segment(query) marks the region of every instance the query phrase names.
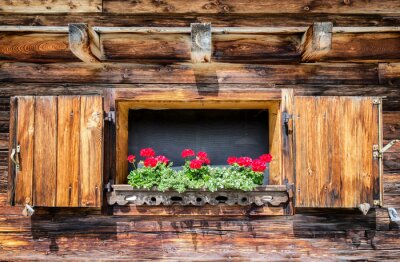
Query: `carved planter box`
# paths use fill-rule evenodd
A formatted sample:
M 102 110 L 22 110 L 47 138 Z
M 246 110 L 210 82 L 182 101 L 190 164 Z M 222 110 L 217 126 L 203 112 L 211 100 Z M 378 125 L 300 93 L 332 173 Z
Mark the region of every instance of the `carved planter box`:
M 120 185 L 112 185 L 113 191 L 108 193 L 108 204 L 113 205 L 115 204 L 120 205 L 162 205 L 166 206 L 173 205 L 184 205 L 202 206 L 206 204 L 215 205 L 221 204 L 234 205 L 239 205 L 244 206 L 254 204 L 258 206 L 268 205 L 277 206 L 287 203 L 289 200 L 288 190 L 285 185 L 272 185 L 260 186 L 252 191 L 228 190 L 221 190 L 213 192 L 202 190 L 189 190 L 182 193 L 171 191 L 162 192 L 155 190 L 136 189 L 129 185 L 122 184 Z

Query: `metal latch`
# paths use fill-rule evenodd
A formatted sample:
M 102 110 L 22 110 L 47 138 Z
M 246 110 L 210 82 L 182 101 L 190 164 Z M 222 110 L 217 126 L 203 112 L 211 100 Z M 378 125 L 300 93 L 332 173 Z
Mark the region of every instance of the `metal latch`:
M 398 215 L 397 210 L 396 212 L 395 208 L 388 208 L 388 213 L 391 221 L 394 222 L 400 222 L 400 217 Z
M 106 112 L 105 121 L 107 121 L 115 123 L 115 111 L 108 111 L 110 112 Z
M 111 192 L 113 181 L 114 180 L 109 180 L 109 181 L 105 186 L 104 184 L 104 188 L 107 192 Z
M 19 162 L 20 145 L 17 145 L 16 149 L 14 148 L 12 149 L 10 157 L 11 160 L 15 165 L 16 170 L 18 171 L 20 167 Z
M 374 146 L 373 144 L 373 158 L 382 158 L 383 154 L 384 153 L 397 143 L 400 142 L 400 139 L 396 139 L 391 141 L 380 150 L 379 151 L 379 146 L 375 144 Z
M 285 124 L 289 123 L 289 120 L 292 119 L 293 119 L 293 115 L 291 114 L 286 113 L 288 112 L 284 112 L 282 113 L 283 123 Z

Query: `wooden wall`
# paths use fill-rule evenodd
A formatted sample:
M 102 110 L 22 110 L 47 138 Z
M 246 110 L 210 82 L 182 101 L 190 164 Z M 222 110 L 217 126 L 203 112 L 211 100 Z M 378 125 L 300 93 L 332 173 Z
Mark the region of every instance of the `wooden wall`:
M 9 207 L 6 203 L 8 152 L 9 97 L 16 95 L 101 94 L 104 88 L 167 88 L 178 85 L 189 88 L 201 88 L 200 83 L 216 88 L 245 88 L 251 84 L 263 88 L 293 88 L 298 95 L 361 95 L 384 96 L 384 142 L 400 138 L 400 65 L 391 60 L 391 64 L 378 64 L 374 59 L 382 60 L 399 57 L 399 53 L 389 53 L 399 49 L 397 37 L 390 41 L 392 48 L 379 45 L 381 39 L 393 39 L 391 34 L 381 35 L 378 40 L 368 40 L 368 34 L 350 43 L 348 37 L 334 39 L 333 48 L 335 52 L 322 63 L 298 64 L 288 60 L 299 58 L 293 49 L 281 49 L 282 44 L 295 42 L 299 39 L 276 38 L 270 48 L 287 54 L 286 61 L 254 64 L 215 65 L 199 74 L 188 64 L 149 65 L 120 63 L 109 63 L 98 65 L 84 65 L 70 53 L 65 35 L 48 35 L 51 44 L 44 49 L 51 58 L 45 61 L 35 52 L 10 59 L 0 64 L 0 260 L 19 259 L 119 259 L 212 260 L 283 260 L 292 259 L 331 260 L 358 259 L 363 260 L 398 259 L 400 255 L 400 224 L 391 223 L 384 209 L 371 210 L 367 217 L 350 210 L 298 210 L 295 216 L 260 217 L 254 216 L 230 216 L 220 217 L 198 216 L 105 216 L 95 209 L 38 209 L 33 219 L 22 217 L 20 208 Z M 396 1 L 384 0 L 305 1 L 249 0 L 218 1 L 204 0 L 197 1 L 171 0 L 156 1 L 90 0 L 74 1 L 68 0 L 21 1 L 0 1 L 0 25 L 34 25 L 57 26 L 83 22 L 98 26 L 188 26 L 192 22 L 210 22 L 215 26 L 308 26 L 317 21 L 331 21 L 336 26 L 398 26 L 400 21 L 400 6 Z M 384 175 L 385 205 L 396 207 L 400 214 L 400 144 L 384 155 Z M 372 61 L 369 56 L 363 57 L 363 63 L 354 63 L 354 54 L 345 60 L 343 53 L 349 43 L 359 54 L 375 52 Z M 244 43 L 234 39 L 221 37 L 216 48 Z M 36 36 L 11 41 L 32 41 L 31 48 L 39 47 L 44 37 Z M 358 46 L 357 41 L 367 41 L 371 43 L 368 50 Z M 114 57 L 123 56 L 123 50 L 113 53 Z M 105 46 L 113 44 L 111 40 L 103 39 Z M 125 41 L 132 42 L 131 38 L 122 38 L 118 44 Z M 181 47 L 182 54 L 187 55 L 187 47 Z M 6 38 L 0 37 L 0 43 L 6 43 Z

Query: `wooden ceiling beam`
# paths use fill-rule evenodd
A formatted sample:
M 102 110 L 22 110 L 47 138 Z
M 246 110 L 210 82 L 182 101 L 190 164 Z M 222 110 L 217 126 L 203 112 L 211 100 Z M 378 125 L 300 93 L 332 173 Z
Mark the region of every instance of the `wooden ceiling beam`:
M 77 24 L 69 24 L 69 45 L 70 49 L 74 55 L 84 62 L 89 64 L 94 63 L 99 63 L 99 57 L 101 57 L 100 44 L 99 37 L 96 32 L 90 29 L 87 24 L 79 23 Z
M 314 62 L 319 60 L 331 50 L 332 46 L 332 28 L 333 26 L 331 22 L 318 22 L 310 26 L 307 31 L 303 35 L 300 47 L 300 51 L 302 55 L 301 62 Z

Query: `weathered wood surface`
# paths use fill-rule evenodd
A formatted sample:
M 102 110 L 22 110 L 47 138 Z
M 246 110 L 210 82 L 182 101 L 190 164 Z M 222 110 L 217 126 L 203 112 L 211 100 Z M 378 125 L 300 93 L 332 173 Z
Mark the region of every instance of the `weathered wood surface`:
M 135 15 L 112 13 L 88 13 L 84 15 L 71 13 L 67 14 L 63 13 L 54 14 L 50 13 L 46 14 L 22 14 L 14 13 L 10 14 L 4 13 L 0 13 L 0 24 L 5 25 L 21 25 L 64 26 L 70 23 L 87 23 L 91 25 L 104 26 L 165 26 L 174 27 L 187 26 L 191 23 L 210 23 L 214 26 L 301 26 L 309 27 L 313 22 L 321 22 L 332 21 L 335 26 L 344 26 L 348 27 L 355 26 L 398 26 L 400 21 L 400 16 L 396 16 L 388 14 L 372 14 L 364 13 L 363 15 L 351 14 L 340 14 L 336 13 L 328 14 L 318 14 L 310 13 L 306 15 L 300 14 L 278 14 L 274 13 L 266 15 L 260 14 L 230 14 L 229 16 L 217 14 L 175 14 L 172 20 L 170 14 L 161 13 L 151 16 L 148 14 L 135 14 Z
M 372 148 L 374 144 L 378 144 L 378 106 L 373 104 L 373 99 L 358 97 L 354 98 L 348 97 L 295 97 L 294 112 L 295 159 L 296 181 L 296 207 L 355 207 L 366 202 L 373 206 L 373 200 L 379 199 L 379 180 L 378 159 L 372 159 Z
M 74 57 L 68 47 L 68 36 L 65 34 L 40 34 L 36 33 L 28 34 L 24 34 L 2 33 L 0 36 L 0 60 L 6 61 L 41 62 L 53 62 L 57 61 L 73 62 L 80 61 Z
M 16 127 L 17 141 L 21 147 L 20 159 L 21 167 L 17 172 L 15 177 L 9 177 L 12 183 L 15 179 L 14 187 L 10 187 L 10 197 L 14 195 L 13 188 L 15 188 L 15 196 L 14 201 L 16 205 L 32 204 L 36 206 L 57 207 L 79 206 L 88 207 L 99 207 L 102 200 L 102 167 L 103 119 L 102 96 L 19 96 L 16 101 L 17 120 L 17 127 L 12 126 L 13 131 Z M 7 150 L 4 159 L 6 162 L 8 158 Z M 14 169 L 14 164 L 9 166 Z M 4 165 L 0 161 L 0 166 Z
M 7 61 L 32 62 L 74 62 L 79 61 L 72 53 L 82 60 L 91 63 L 95 62 L 99 59 L 103 61 L 180 62 L 191 60 L 191 43 L 189 34 L 164 34 L 150 33 L 146 34 L 134 33 L 106 33 L 98 35 L 88 28 L 86 24 L 70 24 L 70 42 L 68 47 L 68 38 L 67 34 L 43 33 L 4 33 L 0 35 L 0 60 Z M 263 62 L 298 63 L 302 61 L 307 61 L 376 62 L 398 62 L 400 58 L 400 32 L 384 33 L 380 32 L 370 33 L 332 33 L 332 27 L 323 27 L 330 32 L 325 34 L 326 38 L 321 38 L 322 27 L 316 26 L 330 23 L 315 23 L 304 36 L 301 43 L 301 33 L 283 34 L 212 34 L 212 54 L 208 54 L 210 60 L 221 62 L 244 63 L 250 61 L 259 63 Z
M 57 176 L 57 132 L 57 113 L 58 109 L 57 104 L 57 98 L 53 96 L 44 96 L 33 98 L 35 101 L 35 106 L 34 111 L 26 110 L 20 112 L 26 116 L 34 114 L 34 131 L 33 135 L 34 141 L 32 156 L 33 160 L 33 180 L 32 187 L 33 199 L 32 203 L 37 206 L 55 206 L 56 202 Z M 25 133 L 27 130 L 19 130 L 19 133 Z
M 315 84 L 319 83 L 330 84 L 366 84 L 370 85 L 388 81 L 388 77 L 392 82 L 400 80 L 399 74 L 388 74 L 385 69 L 381 77 L 376 64 L 343 64 L 339 63 L 329 64 L 267 65 L 213 63 L 209 64 L 199 64 L 195 67 L 191 64 L 156 65 L 146 64 L 107 63 L 99 65 L 86 65 L 82 63 L 71 63 L 63 64 L 59 63 L 49 64 L 9 63 L 0 63 L 0 81 L 9 82 L 49 82 L 58 83 L 62 82 L 79 83 L 177 83 L 187 84 L 191 83 L 214 84 L 218 83 L 277 84 Z M 400 68 L 397 64 L 389 64 L 390 68 L 395 69 Z
M 219 13 L 230 14 L 241 13 L 252 14 L 257 13 L 261 14 L 280 13 L 301 13 L 305 14 L 312 13 L 342 13 L 340 14 L 389 13 L 398 14 L 400 9 L 400 4 L 391 0 L 382 1 L 374 0 L 367 3 L 363 1 L 359 0 L 340 2 L 332 0 L 321 2 L 317 2 L 310 0 L 303 1 L 291 0 L 283 2 L 275 0 L 273 1 L 233 0 L 229 1 L 216 1 L 202 0 L 194 2 L 190 2 L 183 0 L 172 0 L 160 2 L 154 2 L 150 0 L 145 0 L 138 2 L 132 2 L 120 0 L 103 0 L 103 7 L 105 12 L 124 14 L 133 13 L 170 13 L 174 14 L 179 13 Z
M 81 13 L 88 12 L 93 13 L 102 11 L 102 0 L 53 0 L 31 1 L 16 1 L 0 0 L 0 12 L 5 13 L 77 13 L 77 12 Z

